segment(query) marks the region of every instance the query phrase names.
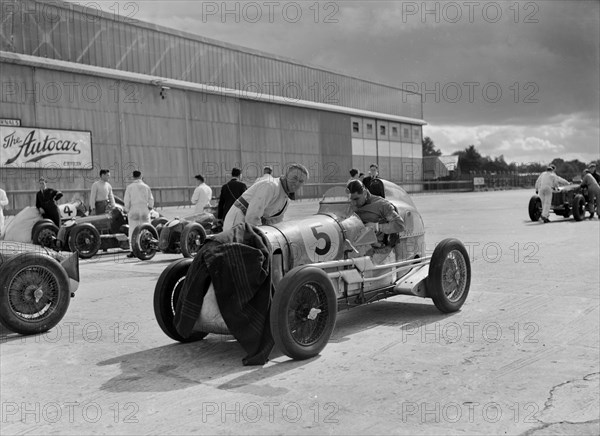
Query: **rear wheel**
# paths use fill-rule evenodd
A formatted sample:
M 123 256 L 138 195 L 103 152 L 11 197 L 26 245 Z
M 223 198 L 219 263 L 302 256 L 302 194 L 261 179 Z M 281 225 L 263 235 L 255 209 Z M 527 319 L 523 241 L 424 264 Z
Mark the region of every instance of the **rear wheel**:
M 46 247 L 54 247 L 59 228 L 52 222 L 48 221 L 43 221 L 36 224 L 33 229 L 32 236 L 33 243 L 39 245 Z
M 541 199 L 539 196 L 535 195 L 530 198 L 529 203 L 528 212 L 529 210 L 529 216 L 532 221 L 537 221 L 540 219 L 542 211 L 542 206 Z
M 85 259 L 93 257 L 99 251 L 101 244 L 101 239 L 98 231 L 92 224 L 86 223 L 74 225 L 76 226 L 71 230 L 69 240 L 69 247 L 72 252 L 78 253 L 79 257 Z
M 190 258 L 195 256 L 203 245 L 206 239 L 206 231 L 199 223 L 189 223 L 184 228 L 181 234 L 180 241 L 180 247 L 183 257 Z
M 300 360 L 306 359 L 316 356 L 325 347 L 334 328 L 337 314 L 337 301 L 335 292 L 332 282 L 321 269 L 314 267 L 300 267 L 291 271 L 281 281 L 274 295 L 270 312 L 270 326 L 276 346 L 289 357 Z
M 181 342 L 191 342 L 203 339 L 209 333 L 201 332 L 195 332 L 189 337 L 185 338 L 178 333 L 174 325 L 175 311 L 180 294 L 184 284 L 186 275 L 189 268 L 193 261 L 192 259 L 181 259 L 170 264 L 163 272 L 160 276 L 155 287 L 154 298 L 154 311 L 156 319 L 160 327 L 166 335 L 175 340 Z
M 0 281 L 0 322 L 12 331 L 22 334 L 33 334 L 45 332 L 54 327 L 64 316 L 68 308 L 70 301 L 69 279 L 66 272 L 57 261 L 43 254 L 30 252 L 18 255 L 6 262 L 1 268 Z
M 158 242 L 158 234 L 154 226 L 148 223 L 137 226 L 133 231 L 131 244 L 133 254 L 140 260 L 151 260 L 155 255 Z
M 573 207 L 573 216 L 575 220 L 576 221 L 580 221 L 584 219 L 585 213 L 585 198 L 580 194 L 579 194 L 574 197 L 573 202 L 572 209 Z
M 448 313 L 458 311 L 464 303 L 468 295 L 470 284 L 471 268 L 468 254 L 463 244 L 456 239 L 449 238 L 442 241 L 437 245 L 433 253 L 429 268 L 429 274 L 427 280 L 427 286 L 428 294 L 432 299 L 435 305 L 441 312 Z
M 158 233 L 159 237 L 163 227 L 168 223 L 167 219 L 163 217 L 158 217 L 160 218 L 153 219 L 151 223 L 153 227 L 157 230 L 157 235 Z

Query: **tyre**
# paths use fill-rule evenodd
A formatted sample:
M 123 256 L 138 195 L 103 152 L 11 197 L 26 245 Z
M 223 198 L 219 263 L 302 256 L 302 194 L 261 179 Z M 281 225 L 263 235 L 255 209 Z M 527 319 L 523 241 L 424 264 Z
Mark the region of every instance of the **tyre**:
M 194 332 L 190 337 L 186 338 L 182 337 L 177 331 L 174 324 L 175 310 L 180 293 L 184 283 L 187 272 L 193 260 L 188 258 L 178 260 L 170 264 L 163 272 L 160 276 L 155 287 L 154 298 L 154 311 L 156 319 L 160 327 L 166 335 L 175 340 L 181 342 L 191 342 L 203 339 L 209 333 L 199 332 Z
M 101 239 L 98 231 L 92 224 L 86 223 L 81 224 L 76 224 L 71 231 L 68 242 L 69 244 L 70 251 L 78 253 L 79 257 L 85 259 L 93 257 L 98 251 L 101 245 Z
M 579 194 L 574 197 L 572 206 L 573 212 L 573 216 L 575 220 L 576 221 L 580 221 L 584 219 L 585 213 L 585 198 L 580 194 Z
M 155 256 L 158 242 L 158 234 L 154 226 L 148 223 L 137 226 L 133 231 L 131 245 L 133 254 L 140 260 L 150 260 Z
M 159 236 L 161 232 L 163 227 L 168 223 L 168 220 L 167 219 L 163 217 L 158 217 L 160 218 L 153 219 L 151 223 L 153 227 L 155 227 Z
M 471 271 L 469 256 L 463 244 L 456 239 L 449 238 L 442 241 L 436 246 L 431 259 L 427 281 L 427 290 L 435 305 L 441 312 L 446 313 L 458 311 L 464 303 L 468 295 L 470 285 Z
M 316 356 L 325 347 L 334 328 L 337 314 L 337 300 L 334 288 L 332 283 L 323 270 L 315 267 L 298 267 L 289 272 L 281 281 L 274 295 L 270 312 L 270 326 L 276 346 L 285 354 L 293 359 L 302 360 Z
M 206 240 L 206 231 L 200 224 L 193 222 L 195 223 L 190 223 L 185 226 L 181 234 L 180 241 L 180 248 L 184 257 L 189 258 L 194 257 L 198 252 Z
M 541 199 L 539 196 L 535 195 L 530 198 L 528 210 L 530 219 L 535 222 L 539 220 L 541 216 L 542 210 L 542 206 Z
M 35 224 L 32 231 L 32 240 L 34 244 L 39 245 L 46 247 L 54 247 L 56 242 L 56 238 L 58 234 L 58 228 L 52 221 L 48 220 L 44 220 Z
M 30 252 L 20 254 L 8 260 L 1 268 L 0 281 L 0 322 L 9 329 L 20 334 L 33 334 L 42 333 L 54 327 L 64 316 L 68 308 L 70 301 L 69 279 L 67 273 L 57 261 L 43 254 Z

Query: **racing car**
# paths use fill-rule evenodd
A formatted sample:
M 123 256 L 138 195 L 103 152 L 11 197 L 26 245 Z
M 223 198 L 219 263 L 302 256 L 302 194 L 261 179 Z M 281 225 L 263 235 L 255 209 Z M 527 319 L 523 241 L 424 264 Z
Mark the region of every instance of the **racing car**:
M 463 305 L 469 292 L 471 275 L 470 259 L 464 246 L 458 239 L 445 239 L 438 244 L 431 255 L 425 252 L 425 230 L 421 216 L 406 191 L 391 182 L 384 180 L 385 198 L 392 202 L 407 227 L 392 246 L 391 237 L 386 246 L 381 247 L 372 228 L 366 226 L 354 212 L 344 187 L 336 187 L 328 191 L 320 202 L 318 212 L 312 216 L 271 225 L 259 226 L 255 228 L 269 244 L 271 275 L 274 291 L 270 308 L 270 327 L 276 346 L 292 359 L 305 359 L 317 355 L 325 346 L 333 330 L 338 310 L 350 308 L 398 295 L 409 295 L 432 299 L 436 307 L 443 313 L 458 311 Z M 202 311 L 191 336 L 183 338 L 174 327 L 175 309 L 192 259 L 181 259 L 169 265 L 162 273 L 155 287 L 154 310 L 158 324 L 166 335 L 175 340 L 185 342 L 202 339 L 209 333 L 228 334 L 228 329 L 220 314 L 212 284 L 203 300 Z
M 212 213 L 203 212 L 182 218 L 177 217 L 169 221 L 162 217 L 153 220 L 151 224 L 143 224 L 135 228 L 132 237 L 131 245 L 133 254 L 140 259 L 144 259 L 158 251 L 165 253 L 180 253 L 187 258 L 194 257 L 204 243 L 207 234 L 213 234 L 220 231 L 220 227 Z
M 591 219 L 593 217 L 595 208 L 589 204 L 589 197 L 587 187 L 582 187 L 578 184 L 572 184 L 560 188 L 552 193 L 551 211 L 568 219 L 573 214 L 574 221 L 582 221 L 585 217 L 586 208 L 589 211 Z M 542 204 L 541 199 L 537 194 L 530 197 L 528 209 L 530 219 L 535 222 L 541 218 L 542 210 Z
M 0 323 L 10 330 L 24 335 L 42 333 L 54 327 L 64 316 L 68 308 L 70 301 L 79 285 L 79 266 L 77 254 L 67 256 L 47 249 L 38 245 L 8 241 L 0 241 Z
M 130 244 L 128 235 L 129 229 L 127 215 L 121 205 L 117 205 L 101 215 L 92 215 L 80 218 L 74 218 L 63 223 L 58 232 L 54 246 L 58 250 L 77 252 L 82 259 L 90 258 L 97 254 L 100 249 L 104 251 L 114 248 L 129 250 Z M 140 260 L 146 260 L 154 257 L 155 252 L 138 253 Z M 159 237 L 154 227 L 149 225 L 148 231 L 156 237 Z M 159 217 L 158 211 L 152 210 L 150 214 L 154 220 Z

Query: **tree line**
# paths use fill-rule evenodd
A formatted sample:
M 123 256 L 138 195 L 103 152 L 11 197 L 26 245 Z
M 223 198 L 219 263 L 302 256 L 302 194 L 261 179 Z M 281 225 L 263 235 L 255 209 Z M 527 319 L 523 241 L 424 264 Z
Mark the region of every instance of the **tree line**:
M 496 157 L 484 156 L 479 153 L 474 145 L 470 145 L 463 150 L 453 152 L 452 155 L 459 155 L 458 164 L 458 169 L 453 176 L 453 178 L 458 178 L 474 174 L 494 173 L 499 174 L 517 173 L 521 174 L 534 173 L 540 173 L 546 169 L 549 163 L 555 164 L 558 175 L 569 180 L 580 177 L 584 169 L 588 166 L 589 162 L 582 162 L 577 159 L 566 161 L 561 158 L 556 158 L 548 163 L 541 163 L 537 162 L 529 163 L 507 163 L 503 155 Z M 432 138 L 425 136 L 422 141 L 423 156 L 441 156 L 442 152 L 436 148 Z M 594 162 L 600 167 L 600 158 Z

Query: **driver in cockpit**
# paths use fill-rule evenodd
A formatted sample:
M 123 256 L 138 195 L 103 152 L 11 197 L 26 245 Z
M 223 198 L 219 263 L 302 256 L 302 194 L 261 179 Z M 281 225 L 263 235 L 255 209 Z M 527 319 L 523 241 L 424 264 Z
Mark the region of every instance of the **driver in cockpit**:
M 369 192 L 360 180 L 354 180 L 348 183 L 347 188 L 350 195 L 350 200 L 354 211 L 366 226 L 373 229 L 377 237 L 379 246 L 394 246 L 397 242 L 399 238 L 399 234 L 405 230 L 405 225 L 403 220 L 392 203 L 385 199 Z

